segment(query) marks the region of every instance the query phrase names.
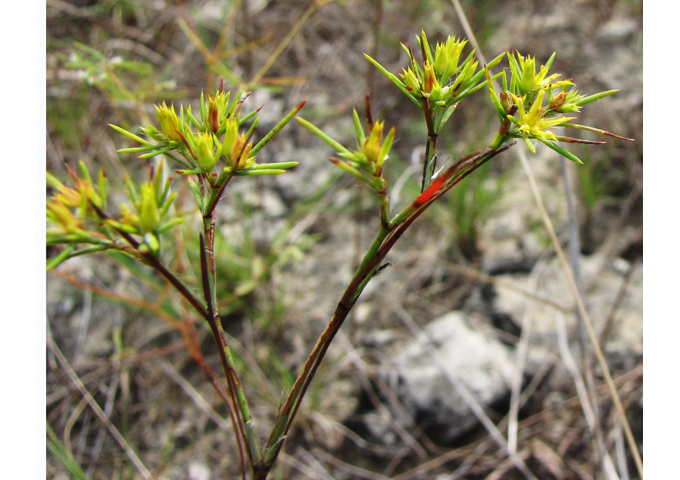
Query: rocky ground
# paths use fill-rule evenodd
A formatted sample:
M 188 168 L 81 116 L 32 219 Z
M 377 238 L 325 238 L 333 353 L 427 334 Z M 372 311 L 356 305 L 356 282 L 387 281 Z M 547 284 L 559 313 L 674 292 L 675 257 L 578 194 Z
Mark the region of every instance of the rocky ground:
M 621 478 L 637 478 L 600 370 L 588 347 L 585 362 L 572 296 L 515 152 L 499 157 L 467 195 L 444 200 L 416 223 L 389 255 L 390 267 L 372 281 L 333 344 L 288 439 L 274 479 L 428 479 L 527 478 L 498 443 L 510 439 L 521 462 L 539 479 L 609 478 L 595 438 L 600 440 Z M 603 147 L 574 146 L 586 165 L 568 165 L 579 220 L 581 292 L 641 451 L 642 438 L 642 3 L 637 1 L 509 2 L 489 0 L 461 3 L 487 59 L 511 47 L 544 61 L 557 50 L 553 70 L 573 78 L 584 94 L 618 88 L 618 94 L 587 107 L 578 121 L 636 139 L 634 143 L 611 140 Z M 224 307 L 224 324 L 241 362 L 258 432 L 265 438 L 281 398 L 329 317 L 378 226 L 375 199 L 327 161 L 331 148 L 293 123 L 263 154 L 263 161 L 301 161 L 295 172 L 253 183 L 234 183 L 231 204 L 219 214 L 224 242 L 225 291 L 232 292 L 254 278 L 253 289 Z M 188 353 L 181 334 L 151 307 L 167 295 L 161 282 L 145 279 L 143 271 L 130 272 L 106 257 L 78 257 L 48 275 L 48 325 L 51 336 L 77 375 L 155 478 L 200 480 L 241 477 L 226 409 Z M 215 44 L 224 23 L 223 2 L 150 2 L 146 4 L 48 0 L 48 170 L 63 174 L 62 164 L 85 160 L 103 167 L 117 179 L 123 167 L 135 171 L 141 162 L 115 153 L 122 142 L 106 123 L 137 125 L 159 96 L 185 104 L 195 98 L 209 79 L 203 56 L 178 25 L 177 18 L 189 18 L 204 40 Z M 399 132 L 387 174 L 394 204 L 405 205 L 415 194 L 424 133 L 418 111 L 362 57 L 365 51 L 396 73 L 407 64 L 399 42 L 415 44 L 415 35 L 424 28 L 431 41 L 464 34 L 451 2 L 349 1 L 324 5 L 314 12 L 266 76 L 289 79 L 278 91 L 257 89 L 248 101 L 253 109 L 262 104 L 262 131 L 305 98 L 309 100 L 302 114 L 348 146 L 352 140 L 351 108 L 362 111 L 365 92 L 370 91 L 374 113 Z M 47 422 L 91 479 L 140 478 L 126 455 L 87 406 L 52 347 L 48 349 Z M 234 47 L 263 39 L 255 48 L 224 61 L 242 78 L 252 78 L 312 2 L 242 1 L 227 43 Z M 130 72 L 119 77 L 148 95 L 141 105 L 107 93 L 106 85 L 88 85 L 67 61 L 74 41 L 152 65 L 158 77 L 149 85 Z M 487 145 L 493 114 L 483 94 L 461 106 L 442 145 L 442 159 L 453 159 Z M 541 149 L 528 160 L 563 248 L 570 238 L 561 158 Z M 206 328 L 196 322 L 202 353 L 217 372 L 220 363 Z M 65 467 L 48 451 L 48 478 L 70 478 Z M 253 275 L 255 259 L 277 258 L 264 276 Z M 459 206 L 480 204 L 476 214 Z M 496 424 L 501 440 L 488 432 Z M 273 238 L 286 239 L 269 248 Z

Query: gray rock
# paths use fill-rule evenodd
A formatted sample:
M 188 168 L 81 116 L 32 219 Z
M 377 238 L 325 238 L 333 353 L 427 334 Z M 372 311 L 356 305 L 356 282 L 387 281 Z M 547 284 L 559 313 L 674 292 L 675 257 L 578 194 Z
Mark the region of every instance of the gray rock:
M 626 273 L 631 266 L 623 258 L 610 261 L 598 255 L 581 258 L 581 264 L 586 309 L 602 344 L 602 348 L 609 360 L 626 363 L 623 368 L 632 369 L 642 354 L 642 269 L 640 264 L 633 267 L 624 295 L 619 297 Z M 514 285 L 517 289 L 496 286 L 494 298 L 484 297 L 488 304 L 486 310 L 509 316 L 516 324 L 527 328 L 527 321 L 531 321 L 527 362 L 525 373 L 532 375 L 547 361 L 559 355 L 556 330 L 556 317 L 560 312 L 548 303 L 529 299 L 522 291 L 529 291 L 538 297 L 554 301 L 566 307 L 575 305 L 564 274 L 557 259 L 553 259 L 530 274 L 499 275 L 495 277 L 504 284 Z M 570 338 L 574 338 L 577 325 L 575 316 L 570 313 L 563 313 Z M 530 275 L 538 276 L 530 281 Z M 613 310 L 619 301 L 618 308 Z
M 451 312 L 431 322 L 424 330 L 431 342 L 413 341 L 393 354 L 382 373 L 387 382 L 398 383 L 393 388 L 405 410 L 416 420 L 421 420 L 421 428 L 436 441 L 449 442 L 473 428 L 478 422 L 472 411 L 463 399 L 449 377 L 453 374 L 467 388 L 482 406 L 488 406 L 504 397 L 508 393 L 514 362 L 509 350 L 497 340 L 472 329 L 467 325 L 463 313 Z

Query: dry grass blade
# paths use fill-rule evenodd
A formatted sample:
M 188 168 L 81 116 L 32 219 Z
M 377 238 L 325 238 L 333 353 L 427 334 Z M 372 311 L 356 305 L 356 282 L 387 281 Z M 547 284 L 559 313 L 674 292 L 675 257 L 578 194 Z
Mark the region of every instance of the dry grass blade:
M 205 415 L 214 421 L 220 429 L 229 431 L 231 428 L 231 423 L 218 414 L 196 389 L 181 375 L 177 371 L 170 362 L 159 357 L 156 362 L 160 367 L 168 376 L 172 380 L 179 385 L 182 389 Z
M 515 466 L 512 459 L 508 459 L 500 464 L 491 474 L 487 476 L 485 480 L 501 480 L 506 477 L 506 473 L 508 473 Z M 517 458 L 523 461 L 529 458 L 529 452 L 526 448 L 517 453 Z
M 364 391 L 370 396 L 375 407 L 380 411 L 390 412 L 379 399 L 377 393 L 372 385 L 373 382 L 383 395 L 386 397 L 391 407 L 398 417 L 395 426 L 398 433 L 403 442 L 411 449 L 415 452 L 420 460 L 427 458 L 425 450 L 414 437 L 414 434 L 421 438 L 425 438 L 422 432 L 415 422 L 408 414 L 390 389 L 384 383 L 380 378 L 371 378 L 372 382 L 369 379 L 365 371 L 366 367 L 364 363 L 357 352 L 343 333 L 338 334 L 338 342 L 342 343 L 348 353 L 350 360 L 357 369 L 361 373 L 360 377 Z
M 51 333 L 48 328 L 47 340 L 48 347 L 55 357 L 74 386 L 81 394 L 96 416 L 107 428 L 111 435 L 124 451 L 130 460 L 143 478 L 151 480 L 153 477 L 136 453 L 114 425 L 111 422 L 104 412 L 99 406 L 71 366 L 61 351 L 52 338 Z
M 518 443 L 518 420 L 519 414 L 521 389 L 528 348 L 532 322 L 532 314 L 531 309 L 532 303 L 526 302 L 522 316 L 521 335 L 518 343 L 516 356 L 517 360 L 517 365 L 514 372 L 512 382 L 510 408 L 508 415 L 508 447 L 509 451 L 516 452 Z M 529 282 L 528 291 L 536 291 L 538 280 L 541 271 L 545 266 L 544 262 L 533 269 Z
M 509 451 L 507 443 L 500 432 L 468 389 L 458 378 L 448 365 L 437 349 L 433 342 L 401 307 L 397 306 L 395 311 L 399 317 L 409 330 L 413 336 L 415 341 L 421 344 L 424 350 L 432 353 L 432 357 L 436 364 L 441 368 L 447 379 L 451 383 L 479 421 L 489 433 L 498 446 L 508 453 L 509 458 L 513 466 L 517 468 L 527 479 L 537 479 L 526 465 L 521 457 L 517 453 Z
M 283 462 L 289 465 L 301 473 L 305 478 L 309 478 L 311 480 L 334 480 L 333 478 L 314 457 L 307 452 L 308 451 L 301 450 L 301 455 L 305 457 L 303 461 L 290 454 L 282 455 Z
M 533 291 L 526 289 L 519 288 L 518 286 L 474 269 L 462 265 L 454 264 L 448 265 L 451 269 L 469 277 L 493 285 L 498 288 L 507 289 L 521 294 L 527 298 L 544 304 L 549 305 L 559 311 L 565 312 L 571 312 L 574 307 L 563 305 L 554 299 L 538 295 Z
M 542 201 L 538 188 L 523 150 L 519 149 L 518 154 L 523 168 L 527 176 L 531 190 L 545 226 L 548 232 L 560 262 L 572 294 L 576 302 L 578 310 L 583 320 L 585 328 L 604 376 L 611 397 L 623 428 L 628 444 L 641 479 L 643 478 L 643 464 L 637 446 L 610 373 L 589 316 L 575 282 L 567 260 L 559 243 L 546 209 Z
M 331 0 L 314 0 L 312 3 L 298 21 L 291 29 L 286 36 L 280 43 L 276 49 L 265 63 L 244 88 L 247 90 L 258 83 L 271 67 L 276 60 L 288 45 L 292 39 L 307 21 L 317 8 L 330 1 Z
M 555 478 L 557 480 L 562 480 L 565 478 L 564 471 L 564 462 L 561 457 L 551 448 L 539 439 L 536 438 L 531 441 L 531 448 L 532 456 L 538 460 Z
M 353 478 L 371 480 L 389 480 L 391 478 L 350 464 L 342 461 L 339 459 L 320 449 L 314 449 L 312 452 L 314 456 L 319 458 L 339 469 L 350 474 Z

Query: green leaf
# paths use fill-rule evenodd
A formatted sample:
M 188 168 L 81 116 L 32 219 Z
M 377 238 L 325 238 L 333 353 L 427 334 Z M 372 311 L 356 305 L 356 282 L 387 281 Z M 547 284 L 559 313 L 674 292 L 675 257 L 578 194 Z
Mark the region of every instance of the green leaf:
M 363 145 L 366 139 L 366 136 L 357 112 L 355 108 L 353 111 L 353 120 L 356 136 L 358 140 L 360 148 Z
M 562 127 L 566 127 L 588 131 L 624 140 L 630 141 L 634 141 L 634 139 L 621 136 L 612 133 L 607 131 L 588 126 L 576 124 L 568 123 L 564 123 L 559 125 Z
M 159 227 L 158 232 L 159 234 L 163 233 L 167 231 L 173 227 L 183 223 L 187 220 L 184 218 L 175 218 L 164 224 Z
M 527 147 L 532 153 L 536 153 L 536 149 L 534 144 L 532 143 L 530 138 L 528 137 L 522 136 L 521 138 L 524 142 Z
M 176 145 L 170 145 L 159 150 L 155 150 L 143 155 L 140 155 L 139 158 L 150 158 L 158 155 L 162 155 L 176 148 Z
M 257 152 L 269 142 L 284 126 L 288 124 L 293 117 L 302 109 L 306 102 L 306 100 L 304 100 L 290 112 L 256 145 L 251 149 L 250 155 L 255 156 Z
M 337 152 L 345 153 L 351 155 L 352 153 L 338 142 L 333 139 L 317 127 L 308 121 L 301 117 L 297 117 L 297 120 L 316 135 L 323 140 L 332 147 L 336 149 Z
M 282 169 L 287 169 L 295 166 L 299 164 L 299 162 L 292 161 L 290 162 L 266 163 L 267 164 L 255 164 L 247 170 L 259 170 Z
M 145 145 L 153 148 L 155 146 L 138 136 L 122 128 L 112 124 L 109 124 L 109 126 L 120 133 L 129 138 Z
M 286 172 L 286 170 L 280 169 L 268 169 L 260 170 L 248 169 L 246 170 L 239 170 L 234 172 L 234 176 L 246 176 L 269 175 L 276 175 L 281 174 Z
M 47 259 L 46 268 L 47 272 L 51 270 L 60 264 L 64 261 L 69 258 L 69 255 L 76 249 L 75 245 L 70 245 L 57 255 L 57 256 Z
M 538 139 L 547 146 L 566 158 L 576 163 L 580 164 L 584 163 L 580 159 L 573 154 L 562 147 L 548 140 Z
M 459 102 L 457 102 L 447 108 L 444 112 L 438 119 L 435 126 L 435 132 L 439 132 L 444 124 L 448 121 L 451 115 L 453 114 L 457 107 Z
M 200 211 L 204 213 L 204 199 L 201 193 L 201 190 L 199 186 L 192 177 L 187 177 L 190 188 L 193 194 Z
M 419 99 L 414 96 L 406 87 L 405 85 L 400 79 L 380 65 L 378 62 L 368 55 L 364 53 L 364 56 L 386 76 L 405 94 L 420 108 L 422 108 Z
M 618 92 L 618 90 L 612 90 L 608 91 L 600 92 L 599 93 L 581 98 L 575 105 L 582 106 Z
M 388 155 L 394 140 L 395 134 L 395 127 L 392 127 L 388 133 L 384 141 L 378 156 L 377 166 L 381 166 L 387 158 Z
M 47 437 L 46 442 L 46 446 L 58 461 L 65 466 L 75 480 L 87 480 L 87 477 L 82 468 L 69 453 L 65 446 L 59 439 L 52 429 L 48 422 L 46 426 Z
M 156 146 L 152 145 L 151 146 L 135 147 L 119 149 L 118 148 L 117 152 L 122 153 L 131 153 L 144 152 L 152 150 L 156 148 Z
M 349 173 L 360 179 L 360 180 L 373 188 L 369 180 L 358 170 L 352 166 L 347 162 L 343 160 L 331 157 L 330 161 L 337 166 Z

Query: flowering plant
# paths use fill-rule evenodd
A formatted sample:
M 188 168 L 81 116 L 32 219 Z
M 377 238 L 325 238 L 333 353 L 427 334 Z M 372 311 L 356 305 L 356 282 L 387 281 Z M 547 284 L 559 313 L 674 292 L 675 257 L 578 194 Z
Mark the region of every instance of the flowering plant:
M 218 349 L 226 381 L 226 396 L 212 375 L 208 377 L 227 405 L 236 431 L 243 465 L 248 461 L 255 480 L 266 479 L 275 462 L 305 394 L 337 332 L 371 279 L 388 264 L 382 263 L 399 238 L 430 205 L 482 165 L 513 146 L 518 138 L 534 153 L 538 142 L 581 164 L 580 159 L 557 143 L 602 143 L 557 135 L 555 127 L 575 128 L 623 139 L 606 131 L 571 123 L 582 106 L 615 93 L 611 91 L 585 96 L 579 93 L 572 80 L 559 80 L 560 74 L 547 75 L 556 55 L 536 71 L 536 59 L 512 51 L 499 55 L 481 69 L 473 51 L 464 57 L 466 41 L 451 37 L 432 48 L 424 32 L 417 38 L 423 61 L 419 62 L 410 47 L 403 46 L 409 63 L 398 76 L 390 72 L 371 57 L 366 58 L 391 80 L 423 113 L 427 128 L 426 151 L 420 194 L 398 213 L 391 212 L 388 183 L 383 174 L 396 136 L 395 127 L 385 132 L 385 121 L 373 119 L 367 98 L 366 131 L 356 110 L 353 114 L 357 148 L 349 149 L 300 116 L 298 121 L 337 151 L 331 162 L 361 180 L 378 196 L 379 222 L 376 236 L 277 413 L 269 438 L 263 444 L 255 433 L 250 406 L 220 319 L 215 261 L 216 209 L 233 177 L 283 174 L 299 162 L 258 163 L 257 153 L 305 106 L 303 101 L 255 144 L 259 109 L 242 116 L 242 109 L 248 94 L 225 92 L 222 84 L 215 94 L 200 97 L 198 115 L 180 105 L 179 110 L 164 103 L 155 107 L 157 124 L 140 128 L 140 135 L 112 124 L 113 129 L 142 146 L 123 148 L 119 152 L 141 154 L 139 158 L 164 157 L 175 165 L 174 172 L 187 182 L 202 220 L 202 230 L 197 241 L 200 260 L 200 289 L 198 293 L 164 262 L 161 235 L 185 220 L 173 207 L 176 194 L 170 192 L 174 179 L 166 175 L 165 159 L 152 168 L 149 180 L 138 184 L 126 178 L 131 208 L 123 204 L 115 214 L 107 198 L 108 179 L 102 170 L 95 183 L 82 161 L 78 173 L 69 168 L 74 187 L 68 187 L 48 173 L 47 181 L 55 191 L 47 204 L 47 244 L 65 246 L 59 255 L 48 260 L 48 270 L 77 255 L 113 250 L 143 261 L 163 276 L 209 325 Z M 461 101 L 486 86 L 501 124 L 488 148 L 464 156 L 443 171 L 436 172 L 436 142 Z M 506 58 L 510 69 L 509 83 L 505 70 L 492 76 L 492 72 Z M 493 83 L 501 79 L 501 90 Z

